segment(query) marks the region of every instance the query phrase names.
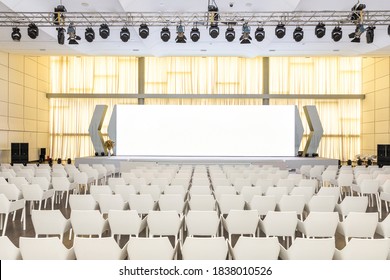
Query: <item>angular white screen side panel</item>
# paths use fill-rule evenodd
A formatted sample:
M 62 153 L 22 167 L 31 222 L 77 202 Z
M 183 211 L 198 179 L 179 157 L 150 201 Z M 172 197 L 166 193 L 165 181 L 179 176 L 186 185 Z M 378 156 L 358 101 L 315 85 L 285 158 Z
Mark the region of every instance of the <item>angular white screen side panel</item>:
M 147 105 L 143 106 L 131 105 L 117 105 L 117 132 L 116 155 L 146 156 L 295 156 L 295 106 L 187 106 L 183 105 L 177 106 L 161 106 Z
M 107 130 L 109 138 L 114 141 L 115 145 L 114 143 L 113 152 L 115 156 L 116 154 L 116 138 L 117 132 L 116 134 L 117 124 L 117 105 L 114 105 L 114 106 L 110 120 L 108 126 Z

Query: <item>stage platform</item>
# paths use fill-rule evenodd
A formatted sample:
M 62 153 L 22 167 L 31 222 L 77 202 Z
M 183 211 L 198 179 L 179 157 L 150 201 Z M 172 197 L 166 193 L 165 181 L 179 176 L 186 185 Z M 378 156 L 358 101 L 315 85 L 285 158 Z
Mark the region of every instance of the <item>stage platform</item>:
M 319 157 L 152 157 L 148 156 L 143 157 L 125 156 L 93 156 L 89 157 L 75 158 L 75 165 L 84 164 L 114 164 L 121 172 L 125 172 L 128 167 L 136 165 L 137 163 L 178 164 L 203 164 L 207 165 L 220 164 L 236 164 L 271 165 L 279 167 L 282 169 L 298 169 L 303 165 L 338 165 L 338 160 L 336 159 L 323 158 Z

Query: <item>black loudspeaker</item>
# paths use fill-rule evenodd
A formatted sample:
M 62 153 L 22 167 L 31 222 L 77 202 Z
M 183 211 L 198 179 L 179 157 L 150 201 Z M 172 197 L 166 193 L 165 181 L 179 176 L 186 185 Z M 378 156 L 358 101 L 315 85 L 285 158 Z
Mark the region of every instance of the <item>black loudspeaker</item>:
M 377 162 L 379 166 L 390 165 L 390 144 L 379 144 L 381 145 L 377 145 Z
M 22 163 L 27 164 L 29 160 L 29 144 L 27 143 L 11 143 L 11 163 Z

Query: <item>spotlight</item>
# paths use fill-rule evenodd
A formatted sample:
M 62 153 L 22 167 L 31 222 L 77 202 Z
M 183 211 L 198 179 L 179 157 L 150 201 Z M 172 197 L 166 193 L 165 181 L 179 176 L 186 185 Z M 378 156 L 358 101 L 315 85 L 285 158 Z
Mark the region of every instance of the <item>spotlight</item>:
M 13 40 L 14 41 L 19 42 L 21 38 L 21 36 L 20 29 L 16 27 L 15 27 L 11 29 L 13 30 L 12 31 L 11 36 Z
M 195 26 L 191 29 L 190 36 L 190 37 L 193 42 L 197 42 L 200 38 L 200 34 L 199 29 Z
M 176 31 L 177 35 L 176 40 L 175 38 L 176 43 L 186 43 L 187 38 L 186 37 L 184 33 L 185 31 L 185 27 L 182 26 L 181 23 L 176 27 Z
M 93 41 L 95 38 L 95 33 L 93 29 L 94 28 L 88 27 L 90 28 L 86 28 L 85 33 L 85 39 L 89 42 L 93 42 Z
M 260 27 L 258 27 L 255 32 L 255 37 L 258 42 L 259 42 L 263 41 L 265 37 L 265 33 L 264 28 Z
M 54 8 L 53 20 L 53 24 L 58 25 L 59 25 L 65 22 L 65 16 L 66 15 L 62 14 L 67 12 L 66 8 L 62 5 L 58 5 L 58 6 Z
M 218 37 L 219 35 L 219 30 L 218 23 L 211 23 L 209 30 L 209 35 L 214 39 Z
M 68 27 L 67 32 L 67 33 L 69 36 L 68 41 L 69 39 L 69 44 L 78 44 L 77 40 L 81 40 L 80 36 L 77 36 L 76 33 L 76 27 L 75 27 L 73 22 L 71 22 Z
M 360 41 L 361 34 L 365 32 L 366 29 L 364 28 L 363 24 L 357 24 L 355 30 L 356 31 L 349 34 L 349 38 L 353 39 L 350 41 L 353 42 L 359 43 Z
M 99 34 L 103 39 L 107 39 L 108 38 L 110 34 L 110 30 L 107 24 L 101 24 L 99 30 Z
M 296 42 L 300 42 L 303 39 L 304 35 L 303 29 L 300 27 L 296 27 L 293 33 L 293 37 Z
M 65 40 L 65 29 L 61 27 L 59 27 L 58 29 L 57 27 L 57 32 L 58 32 L 57 36 L 58 44 L 63 45 Z
M 219 19 L 219 15 L 218 11 L 219 11 L 218 7 L 215 2 L 216 1 L 212 0 L 212 2 L 211 4 L 209 0 L 208 10 L 210 18 L 210 22 L 218 21 Z
M 29 24 L 27 31 L 28 35 L 31 39 L 36 39 L 39 34 L 39 30 L 37 26 L 33 23 Z
M 340 41 L 342 37 L 342 31 L 341 27 L 337 26 L 333 29 L 332 34 L 332 36 L 331 34 L 333 40 L 336 42 Z
M 168 42 L 170 39 L 170 32 L 168 27 L 163 27 L 161 31 L 160 36 L 163 42 Z
M 127 42 L 130 38 L 130 33 L 128 28 L 127 27 L 123 27 L 120 32 L 120 38 L 123 42 Z
M 149 29 L 147 25 L 148 24 L 141 24 L 139 28 L 139 34 L 142 39 L 146 39 L 149 35 Z
M 229 42 L 230 42 L 234 41 L 235 37 L 235 32 L 234 28 L 230 25 L 229 26 L 226 30 L 225 35 L 226 40 Z
M 326 28 L 324 23 L 319 22 L 315 28 L 315 36 L 316 34 L 317 38 L 321 38 L 324 37 L 324 36 L 326 32 Z
M 247 24 L 249 23 L 244 23 L 243 27 L 242 28 L 242 34 L 240 38 L 240 43 L 243 44 L 250 44 L 252 39 L 250 35 L 250 30 L 251 30 L 249 25 Z
M 284 24 L 280 23 L 276 26 L 275 31 L 275 35 L 280 39 L 284 37 L 286 32 L 286 29 Z
M 390 26 L 389 24 L 387 31 L 389 36 L 390 36 Z
M 374 39 L 374 29 L 377 27 L 373 26 L 369 26 L 366 31 L 366 40 L 367 44 L 369 44 L 373 43 Z
M 363 9 L 367 8 L 365 4 L 360 4 L 358 1 L 358 3 L 354 5 L 351 9 L 352 13 L 351 14 L 350 20 L 353 21 L 358 21 L 362 17 Z

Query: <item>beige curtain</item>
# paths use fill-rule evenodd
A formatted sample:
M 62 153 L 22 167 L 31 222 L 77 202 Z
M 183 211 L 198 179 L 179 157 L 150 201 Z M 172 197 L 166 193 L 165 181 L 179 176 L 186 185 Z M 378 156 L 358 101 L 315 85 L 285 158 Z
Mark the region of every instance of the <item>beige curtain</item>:
M 145 61 L 145 94 L 263 94 L 262 71 L 263 67 L 262 58 L 214 57 L 166 57 L 162 58 L 148 57 Z M 295 57 L 272 57 L 270 61 L 270 94 L 361 94 L 361 58 L 317 57 L 313 58 Z M 51 62 L 51 93 L 111 93 L 137 93 L 138 85 L 138 58 L 126 57 L 52 57 Z M 305 133 L 309 132 L 302 109 L 304 105 L 316 105 L 324 128 L 324 136 L 319 149 L 320 156 L 346 160 L 353 157 L 360 152 L 360 100 L 311 99 L 271 99 L 271 105 L 286 104 L 298 105 L 305 128 Z M 51 146 L 52 156 L 64 158 L 71 157 L 88 156 L 94 153 L 88 134 L 88 125 L 96 104 L 106 104 L 110 107 L 106 115 L 110 116 L 113 104 L 137 104 L 137 99 L 51 99 Z M 261 99 L 174 99 L 146 98 L 145 104 L 171 105 L 176 104 L 199 105 L 262 105 Z M 106 122 L 101 130 L 105 133 L 107 124 Z

